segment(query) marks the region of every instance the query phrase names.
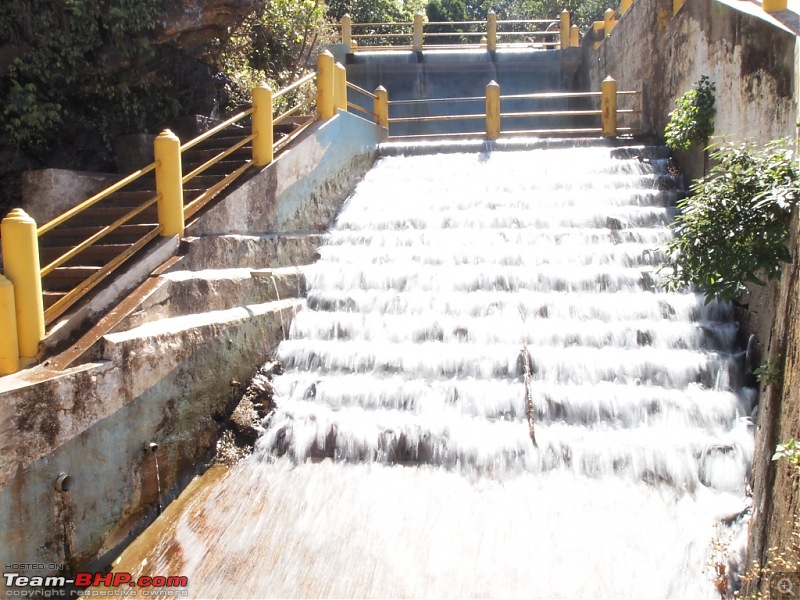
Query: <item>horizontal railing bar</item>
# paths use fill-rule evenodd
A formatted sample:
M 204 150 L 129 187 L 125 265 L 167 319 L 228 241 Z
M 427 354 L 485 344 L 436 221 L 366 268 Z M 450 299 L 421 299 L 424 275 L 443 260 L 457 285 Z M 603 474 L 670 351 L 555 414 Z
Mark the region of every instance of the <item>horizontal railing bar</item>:
M 104 237 L 117 229 L 122 225 L 156 203 L 159 198 L 158 194 L 141 205 L 135 208 L 91 236 L 82 242 L 51 262 L 40 270 L 40 277 L 45 277 L 57 268 L 61 266 Z
M 475 101 L 484 101 L 486 97 L 462 97 L 460 98 L 440 98 L 428 99 L 406 100 L 391 100 L 388 102 L 389 106 L 398 105 L 426 104 L 431 103 Z
M 517 32 L 509 31 L 497 31 L 496 34 L 498 36 L 506 36 L 506 37 L 523 35 L 530 36 L 557 36 L 561 34 L 557 31 L 521 31 Z
M 527 130 L 501 130 L 501 136 L 508 135 L 555 134 L 575 134 L 579 133 L 602 134 L 602 128 L 587 128 L 583 129 L 579 128 L 573 129 L 549 129 Z M 617 132 L 628 132 L 633 131 L 633 128 L 625 127 L 617 127 Z
M 311 98 L 307 98 L 302 102 L 289 109 L 279 116 L 273 120 L 273 126 L 282 122 L 287 118 L 291 116 L 310 104 L 312 100 Z
M 193 170 L 181 179 L 182 184 L 185 184 L 201 173 L 203 172 L 226 157 L 255 139 L 256 134 L 251 134 L 227 149 L 221 152 Z
M 466 25 L 485 24 L 488 22 L 484 21 L 448 21 L 444 22 L 440 21 L 438 22 L 427 22 L 423 24 L 426 26 L 437 25 Z
M 238 177 L 251 166 L 253 160 L 249 160 L 241 166 L 229 174 L 223 179 L 212 186 L 203 192 L 196 198 L 187 204 L 184 208 L 184 215 L 187 220 L 201 209 L 212 199 L 214 195 Z
M 278 98 L 290 92 L 304 84 L 312 79 L 316 76 L 316 72 L 311 72 L 288 86 L 284 88 L 273 94 L 273 101 Z
M 486 119 L 486 114 L 479 114 L 477 115 L 448 115 L 436 116 L 416 117 L 388 118 L 389 123 L 414 122 L 428 122 L 452 120 Z
M 469 37 L 484 36 L 487 34 L 484 32 L 457 32 L 438 32 L 424 33 L 424 37 L 451 37 L 460 36 Z
M 543 92 L 541 93 L 503 95 L 499 96 L 501 100 L 508 99 L 534 99 L 539 98 L 543 99 L 560 98 L 568 98 L 591 97 L 600 96 L 602 92 Z
M 104 190 L 92 196 L 78 205 L 39 227 L 37 230 L 37 236 L 41 236 L 51 230 L 105 198 L 142 176 L 154 170 L 160 163 L 156 161 L 130 174 Z
M 602 114 L 602 110 L 577 110 L 575 111 L 537 111 L 529 112 L 507 113 L 502 113 L 499 115 L 503 118 L 519 118 L 534 117 L 557 116 L 589 116 Z M 623 111 L 618 110 L 617 113 L 622 113 Z
M 120 265 L 127 260 L 147 244 L 158 236 L 162 228 L 160 225 L 134 243 L 119 255 L 93 274 L 47 309 L 44 314 L 45 323 L 49 324 L 95 287 L 98 283 L 104 279 Z
M 528 20 L 522 19 L 515 20 L 497 20 L 497 25 L 504 24 L 528 24 L 532 23 L 539 24 L 558 24 L 561 22 L 558 20 L 553 20 L 531 19 Z
M 350 82 L 347 82 L 347 87 L 352 89 L 356 91 L 373 99 L 378 99 L 376 95 Z
M 255 111 L 251 108 L 237 114 L 200 135 L 180 146 L 180 152 L 183 152 L 191 148 L 208 139 L 220 131 L 250 115 Z
M 485 131 L 478 132 L 454 133 L 425 134 L 396 136 L 389 135 L 388 138 L 393 140 L 402 139 L 432 138 L 451 137 L 463 137 L 478 136 L 485 137 Z
M 372 38 L 403 38 L 412 37 L 413 33 L 374 33 L 370 34 L 352 34 L 351 38 L 355 39 Z
M 384 50 L 389 51 L 412 50 L 414 46 L 405 44 L 406 45 L 388 46 L 359 46 L 354 49 L 357 51 L 382 51 Z
M 413 26 L 413 22 L 394 22 L 390 23 L 382 22 L 370 22 L 368 23 L 352 23 L 351 27 L 381 26 Z
M 347 104 L 348 108 L 351 108 L 360 111 L 369 115 L 375 118 L 377 118 L 377 116 L 374 112 L 364 108 L 356 104 L 355 104 L 348 102 Z

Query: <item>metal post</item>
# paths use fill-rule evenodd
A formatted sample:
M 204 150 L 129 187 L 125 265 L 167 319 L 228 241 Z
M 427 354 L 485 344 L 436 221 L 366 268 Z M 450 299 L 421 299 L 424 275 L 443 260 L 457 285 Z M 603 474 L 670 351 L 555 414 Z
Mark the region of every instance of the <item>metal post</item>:
M 347 92 L 346 69 L 341 63 L 336 63 L 334 66 L 334 103 L 337 110 L 347 111 Z
M 560 24 L 560 48 L 565 49 L 569 47 L 570 25 L 570 13 L 565 9 L 561 11 L 559 16 Z
M 381 127 L 388 129 L 389 124 L 388 119 L 388 92 L 382 85 L 375 89 L 374 111 L 376 116 L 376 124 Z
M 608 76 L 601 84 L 601 109 L 602 133 L 604 136 L 615 137 L 617 129 L 617 83 L 612 77 Z
M 491 81 L 486 87 L 486 136 L 488 140 L 497 140 L 500 136 L 500 87 L 495 81 Z
M 413 52 L 421 52 L 423 47 L 423 32 L 424 16 L 421 12 L 414 15 L 413 24 Z
M 45 335 L 45 327 L 37 229 L 36 223 L 23 209 L 14 209 L 3 219 L 0 230 L 5 277 L 13 284 L 16 325 L 20 366 L 26 366 L 36 361 L 39 351 L 39 344 Z
M 7 375 L 17 372 L 20 368 L 19 351 L 19 343 L 17 331 L 17 323 L 13 284 L 4 276 L 0 274 L 0 333 L 0 369 L 0 376 Z
M 604 13 L 604 35 L 606 38 L 610 37 L 612 31 L 616 23 L 614 16 L 615 14 L 613 9 L 609 8 Z
M 352 20 L 349 14 L 345 14 L 341 20 L 341 43 L 347 47 L 349 53 L 351 48 L 352 40 Z
M 495 51 L 497 46 L 497 17 L 495 11 L 489 11 L 487 15 L 487 50 L 491 51 Z
M 580 45 L 579 36 L 579 27 L 576 25 L 572 25 L 570 29 L 570 40 L 569 38 L 570 47 L 576 47 Z
M 317 120 L 327 120 L 333 117 L 336 113 L 335 107 L 334 76 L 334 59 L 332 54 L 327 49 L 318 56 L 317 65 Z
M 620 12 L 621 16 L 625 14 L 631 8 L 633 1 L 634 0 L 621 0 L 620 7 Z
M 158 165 L 155 170 L 156 188 L 159 197 L 157 202 L 158 216 L 162 236 L 182 236 L 184 232 L 184 217 L 182 172 L 180 148 L 180 139 L 168 129 L 161 132 L 154 141 L 154 155 Z
M 252 117 L 252 131 L 255 136 L 252 143 L 252 151 L 253 163 L 259 167 L 264 166 L 272 162 L 274 155 L 273 146 L 274 142 L 273 131 L 273 100 L 271 88 L 264 82 L 262 82 L 252 90 L 252 99 L 254 111 Z

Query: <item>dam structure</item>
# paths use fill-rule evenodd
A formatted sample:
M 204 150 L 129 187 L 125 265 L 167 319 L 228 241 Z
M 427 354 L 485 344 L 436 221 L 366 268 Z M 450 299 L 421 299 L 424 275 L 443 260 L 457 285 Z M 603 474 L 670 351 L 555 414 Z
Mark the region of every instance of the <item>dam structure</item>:
M 535 41 L 503 46 L 490 18 L 457 35 L 481 42 L 457 50 L 423 45 L 423 19 L 414 19 L 412 46 L 378 50 L 346 37 L 318 57 L 317 68 L 279 91 L 256 85 L 251 106 L 221 123 L 192 118 L 150 138 L 153 162 L 103 179 L 109 187 L 84 200 L 57 193 L 59 208 L 32 203 L 2 221 L 4 274 L 0 278 L 0 535 L 4 564 L 39 565 L 19 577 L 113 571 L 135 575 L 187 577 L 186 597 L 713 597 L 739 589 L 743 573 L 791 536 L 796 482 L 788 464 L 772 460 L 776 445 L 797 434 L 798 261 L 788 264 L 780 281 L 752 290 L 748 308 L 706 301 L 700 290 L 668 288 L 663 267 L 678 203 L 706 165 L 702 151 L 670 152 L 659 141 L 675 99 L 706 73 L 717 79 L 716 131 L 762 144 L 794 134 L 799 101 L 796 18 L 735 0 L 626 2 L 578 39 L 563 12 Z M 757 365 L 770 367 L 771 382 L 755 381 Z M 796 225 L 788 248 L 798 256 Z
M 747 527 L 746 487 L 752 462 L 755 390 L 744 387 L 731 306 L 709 303 L 693 291 L 667 292 L 659 287 L 659 269 L 681 179 L 670 173 L 664 148 L 590 141 L 541 150 L 541 143 L 520 141 L 479 152 L 413 155 L 419 148 L 391 144 L 345 204 L 312 266 L 306 267 L 307 297 L 276 354 L 286 371 L 272 380 L 275 405 L 251 456 L 189 501 L 163 530 L 146 536 L 152 548 L 132 547 L 116 568 L 187 574 L 195 597 L 716 597 L 716 588 L 705 568 L 714 536 L 731 543 L 732 563 L 742 560 Z

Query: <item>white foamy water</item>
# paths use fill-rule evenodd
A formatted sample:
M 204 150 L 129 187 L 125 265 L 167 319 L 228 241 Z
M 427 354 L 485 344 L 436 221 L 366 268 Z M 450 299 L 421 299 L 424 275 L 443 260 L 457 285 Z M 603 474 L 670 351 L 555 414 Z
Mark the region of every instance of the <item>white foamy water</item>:
M 287 372 L 273 381 L 277 406 L 252 456 L 232 471 L 211 493 L 188 506 L 172 535 L 153 550 L 147 569 L 186 574 L 194 597 L 717 597 L 705 568 L 715 531 L 733 537 L 733 559 L 742 551 L 746 527 L 746 496 L 752 458 L 754 391 L 742 387 L 731 309 L 691 293 L 659 292 L 660 245 L 669 239 L 676 191 L 664 160 L 614 159 L 607 147 L 579 149 L 382 158 L 348 201 L 310 273 L 307 307 L 298 313 L 278 354 Z M 523 377 L 522 347 L 530 353 L 536 447 L 529 436 Z

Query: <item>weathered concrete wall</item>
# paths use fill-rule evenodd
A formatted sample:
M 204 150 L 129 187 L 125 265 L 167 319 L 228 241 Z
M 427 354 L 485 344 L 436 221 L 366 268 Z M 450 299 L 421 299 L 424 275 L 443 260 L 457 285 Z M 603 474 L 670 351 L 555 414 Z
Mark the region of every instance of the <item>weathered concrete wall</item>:
M 759 145 L 783 137 L 794 139 L 798 114 L 798 78 L 800 54 L 796 33 L 783 23 L 797 22 L 793 12 L 769 16 L 756 4 L 734 0 L 689 0 L 673 18 L 670 0 L 636 2 L 597 51 L 587 50 L 585 77 L 589 85 L 596 85 L 609 74 L 624 88 L 641 88 L 644 129 L 661 136 L 675 101 L 704 74 L 716 83 L 715 135 L 734 141 L 749 140 Z M 754 507 L 751 522 L 749 559 L 764 563 L 770 546 L 786 547 L 790 540 L 790 528 L 799 502 L 787 467 L 770 461 L 776 444 L 800 432 L 800 367 L 798 353 L 800 334 L 798 220 L 795 214 L 791 247 L 794 263 L 785 267 L 781 281 L 754 288 L 740 319 L 746 331 L 757 335 L 757 359 L 777 359 L 785 376 L 777 386 L 761 386 L 753 480 Z M 675 155 L 689 179 L 701 176 L 705 167 L 701 151 Z
M 156 442 L 164 502 L 179 489 L 214 448 L 222 425 L 256 369 L 270 357 L 300 306 L 304 283 L 299 269 L 276 269 L 275 280 L 251 278 L 246 269 L 289 266 L 313 260 L 320 233 L 336 214 L 341 203 L 374 161 L 384 130 L 351 115 L 343 114 L 318 125 L 284 154 L 188 227 L 193 237 L 182 243 L 187 256 L 144 292 L 139 308 L 92 351 L 95 361 L 64 372 L 54 372 L 45 366 L 0 379 L 0 540 L 0 562 L 13 563 L 67 564 L 72 568 L 101 564 L 154 518 L 158 501 L 154 456 L 146 445 Z M 68 473 L 75 483 L 68 493 L 57 492 L 54 485 L 60 473 Z
M 23 172 L 21 178 L 22 208 L 36 221 L 38 225 L 42 225 L 117 181 L 120 176 L 106 173 L 81 172 L 59 169 L 43 169 Z

